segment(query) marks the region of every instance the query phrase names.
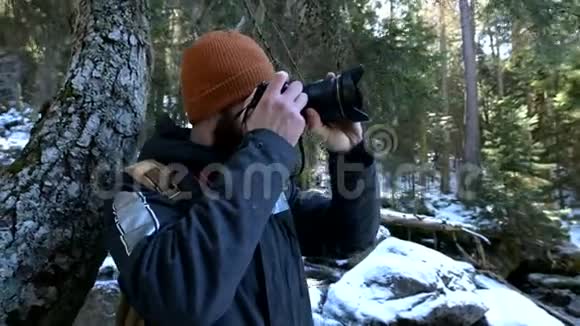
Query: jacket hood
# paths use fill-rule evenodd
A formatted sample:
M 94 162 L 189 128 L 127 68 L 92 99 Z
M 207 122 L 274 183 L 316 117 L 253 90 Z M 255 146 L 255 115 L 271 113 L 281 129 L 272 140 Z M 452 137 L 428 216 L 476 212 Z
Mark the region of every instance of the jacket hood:
M 158 119 L 154 135 L 144 144 L 139 157 L 139 161 L 149 159 L 153 159 L 163 164 L 169 164 L 176 163 L 185 165 L 190 169 L 197 172 L 201 170 L 206 166 L 212 163 L 225 161 L 227 157 L 224 153 L 220 153 L 215 148 L 194 143 L 190 139 L 191 128 L 178 127 L 169 116 L 165 115 Z

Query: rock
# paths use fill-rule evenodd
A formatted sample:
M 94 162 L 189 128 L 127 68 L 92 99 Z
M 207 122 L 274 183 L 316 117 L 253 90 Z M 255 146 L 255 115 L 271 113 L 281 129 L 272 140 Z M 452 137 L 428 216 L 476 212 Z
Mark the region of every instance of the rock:
M 115 326 L 115 314 L 118 306 L 120 295 L 119 287 L 116 281 L 98 281 L 88 295 L 83 306 L 76 318 L 72 326 Z
M 398 319 L 405 324 L 434 325 L 471 325 L 481 319 L 487 309 L 482 300 L 475 293 L 467 291 L 455 291 L 447 293 L 439 293 L 439 295 L 432 295 L 425 301 L 409 310 L 401 312 Z
M 580 298 L 576 297 L 576 299 L 571 302 L 566 308 L 565 311 L 571 315 L 575 317 L 580 318 Z
M 573 277 L 557 275 L 543 274 L 537 273 L 533 273 L 528 275 L 528 281 L 533 285 L 546 288 L 569 289 L 575 292 L 580 292 L 580 276 Z
M 456 261 L 438 252 L 414 243 L 388 237 L 364 260 L 343 276 L 341 280 L 330 286 L 327 297 L 322 309 L 322 317 L 346 324 L 364 324 L 381 323 L 389 325 L 405 324 L 430 325 L 471 325 L 483 317 L 488 307 L 473 293 L 476 289 L 472 279 L 475 271 L 471 265 Z
M 550 261 L 551 265 L 556 265 L 551 269 L 556 271 L 556 273 L 566 275 L 575 275 L 580 274 L 580 248 L 577 243 L 565 243 L 555 248 Z
M 539 288 L 531 291 L 530 294 L 545 303 L 556 306 L 564 307 L 570 304 L 575 296 L 573 292 L 567 289 L 551 289 Z

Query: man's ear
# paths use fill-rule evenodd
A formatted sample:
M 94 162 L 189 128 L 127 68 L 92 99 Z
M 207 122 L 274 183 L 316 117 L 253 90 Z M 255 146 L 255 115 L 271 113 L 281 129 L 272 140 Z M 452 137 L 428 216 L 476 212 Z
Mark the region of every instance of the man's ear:
M 241 119 L 240 112 L 245 108 L 247 99 L 246 101 L 245 99 L 244 101 L 232 106 L 228 109 L 223 111 L 224 115 L 231 119 L 235 118 L 237 117 L 241 122 Z
M 245 99 L 243 103 L 243 107 L 244 107 L 248 106 L 253 98 L 255 93 L 257 89 L 258 88 L 254 88 L 254 89 L 250 95 Z

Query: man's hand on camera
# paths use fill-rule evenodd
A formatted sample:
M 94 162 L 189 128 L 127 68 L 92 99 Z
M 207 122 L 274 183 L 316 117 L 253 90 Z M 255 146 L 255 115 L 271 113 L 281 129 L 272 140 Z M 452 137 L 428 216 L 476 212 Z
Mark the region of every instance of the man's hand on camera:
M 308 108 L 306 111 L 306 119 L 308 127 L 308 130 L 321 137 L 325 146 L 329 151 L 343 153 L 349 151 L 357 145 L 363 140 L 363 134 L 362 127 L 360 122 L 355 123 L 349 121 L 345 121 L 333 123 L 327 126 L 323 124 L 319 115 L 314 109 Z M 329 73 L 326 78 L 336 78 L 335 73 Z
M 282 71 L 275 74 L 253 112 L 248 119 L 246 125 L 247 131 L 258 129 L 269 129 L 286 139 L 292 146 L 296 145 L 305 128 L 305 120 L 301 113 L 302 109 L 306 106 L 308 99 L 307 95 L 302 92 L 303 88 L 303 84 L 299 81 L 295 81 L 289 84 L 285 91 L 282 94 L 282 89 L 284 85 L 288 80 L 288 74 Z

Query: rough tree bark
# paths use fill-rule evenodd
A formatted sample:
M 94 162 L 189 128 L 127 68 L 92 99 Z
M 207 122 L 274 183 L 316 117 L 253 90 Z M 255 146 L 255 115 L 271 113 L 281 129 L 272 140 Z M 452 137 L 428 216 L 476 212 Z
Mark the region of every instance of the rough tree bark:
M 100 243 L 102 225 L 100 213 L 103 201 L 114 189 L 120 167 L 134 160 L 137 148 L 137 142 L 144 119 L 149 83 L 150 48 L 147 0 L 78 0 L 76 10 L 75 38 L 71 64 L 64 84 L 48 112 L 33 130 L 30 141 L 17 161 L 0 173 L 0 299 L 0 325 L 70 325 L 94 282 L 98 268 L 106 252 Z
M 480 166 L 480 137 L 479 120 L 476 61 L 475 47 L 474 34 L 475 36 L 473 11 L 469 0 L 459 0 L 460 8 L 462 36 L 463 41 L 462 43 L 463 53 L 466 96 L 465 117 L 465 132 L 464 155 L 464 162 L 476 166 Z

